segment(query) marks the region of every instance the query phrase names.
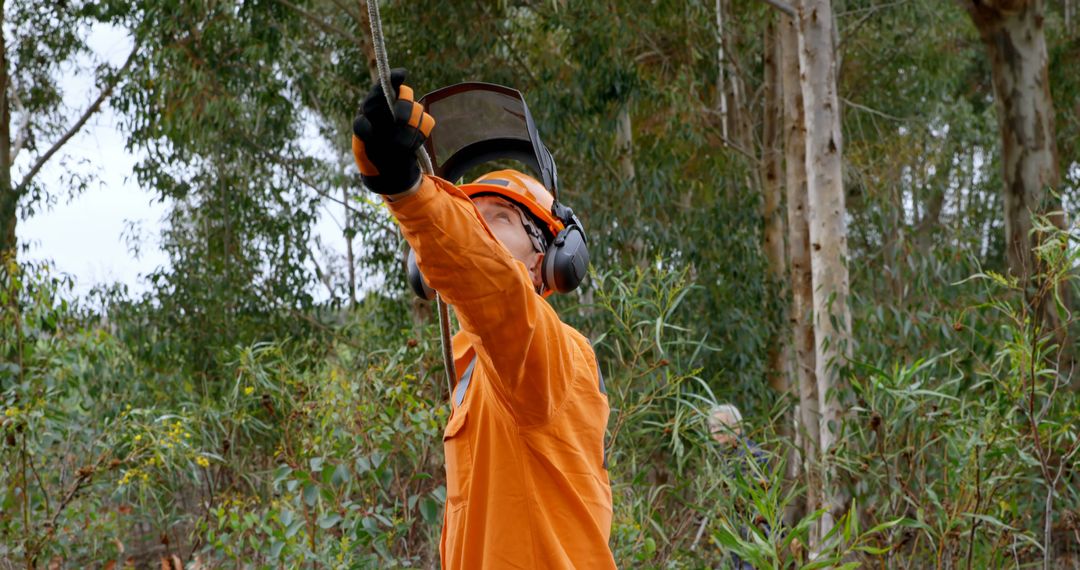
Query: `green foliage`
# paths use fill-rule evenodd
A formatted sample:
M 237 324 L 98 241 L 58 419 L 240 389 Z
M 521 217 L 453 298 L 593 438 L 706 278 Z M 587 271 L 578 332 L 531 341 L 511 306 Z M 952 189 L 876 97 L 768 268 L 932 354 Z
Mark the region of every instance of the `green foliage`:
M 228 382 L 200 384 L 178 369 L 147 367 L 91 312 L 65 301 L 64 284 L 42 267 L 10 268 L 4 290 L 4 440 L 0 526 L 8 559 L 59 560 L 71 565 L 129 558 L 147 563 L 163 552 L 151 544 L 166 536 L 167 551 L 218 565 L 365 567 L 426 567 L 435 563 L 445 495 L 440 436 L 448 411 L 432 328 L 414 331 L 392 301 L 369 295 L 324 351 L 303 342 L 256 343 L 227 353 Z M 1076 463 L 1077 394 L 1062 389 L 1060 373 L 1046 365 L 1053 332 L 1032 329 L 1029 308 L 1011 280 L 986 272 L 991 301 L 965 311 L 999 319 L 996 326 L 980 329 L 994 356 L 983 360 L 980 343 L 906 365 L 857 368 L 851 381 L 859 397 L 836 457 L 856 488 L 856 502 L 813 556 L 806 551 L 810 526 L 822 511 L 784 522 L 804 489 L 785 480 L 793 443 L 780 433 L 785 404 L 746 417 L 746 436 L 735 450 L 711 442 L 705 419 L 719 399 L 710 385 L 724 383 L 701 367 L 713 350 L 685 305 L 697 294 L 689 271 L 635 270 L 594 275 L 595 303 L 564 309 L 568 317 L 585 322 L 603 367 L 612 409 L 607 451 L 615 507 L 611 545 L 620 566 L 647 568 L 723 567 L 733 554 L 761 568 L 853 567 L 860 561 L 888 555 L 908 568 L 929 557 L 982 566 L 1037 557 L 1048 490 L 1053 489 L 1052 527 L 1061 529 L 1080 502 L 1068 480 Z M 1058 268 L 1070 265 L 1076 254 L 1061 255 L 1064 234 L 1049 234 L 1044 246 Z
M 770 281 L 761 247 L 758 187 L 762 30 L 775 13 L 764 3 L 726 2 L 727 90 L 741 89 L 737 146 L 720 140 L 713 2 L 383 3 L 391 64 L 407 66 L 418 94 L 460 80 L 494 81 L 521 88 L 560 167 L 563 197 L 585 219 L 596 273 L 578 295 L 553 299 L 565 319 L 593 339 L 613 405 L 607 450 L 615 506 L 611 544 L 620 568 L 724 568 L 735 554 L 761 568 L 849 567 L 866 561 L 901 568 L 1019 565 L 1062 550 L 1080 521 L 1076 480 L 1078 393 L 1068 385 L 1071 316 L 1058 292 L 1074 290 L 1075 236 L 1040 225 L 1044 276 L 1026 287 L 1006 276 L 996 117 L 979 39 L 959 6 L 933 1 L 839 0 L 837 10 L 856 365 L 849 371 L 855 401 L 834 458 L 856 499 L 819 552 L 807 553 L 809 525 L 824 513 L 797 511 L 806 489 L 784 477 L 801 460 L 788 433 L 789 401 L 769 392 L 763 379 L 768 343 L 786 328 L 784 284 Z M 32 113 L 30 150 L 62 129 L 56 69 L 84 52 L 86 22 L 105 21 L 129 28 L 142 47 L 116 98 L 142 187 L 173 205 L 162 242 L 171 263 L 150 274 L 151 293 L 135 300 L 115 288 L 75 300 L 69 282 L 44 265 L 5 265 L 0 280 L 0 562 L 83 567 L 130 560 L 145 567 L 168 553 L 212 567 L 430 567 L 435 564 L 445 496 L 440 439 L 448 398 L 432 325 L 404 301 L 399 235 L 385 209 L 362 190 L 347 146 L 354 108 L 370 84 L 366 20 L 358 5 L 323 0 L 154 2 L 7 3 L 15 90 Z M 1077 43 L 1052 10 L 1047 21 L 1065 204 L 1077 203 Z M 327 258 L 310 235 L 320 207 L 341 208 L 348 201 L 343 237 L 355 246 L 361 301 L 345 310 L 348 267 Z M 722 449 L 709 439 L 705 417 L 716 402 L 736 402 L 747 412 L 742 451 Z M 632 120 L 634 179 L 625 178 L 612 143 L 619 111 Z M 321 281 L 332 298 L 318 303 L 311 292 Z
M 0 156 L 0 249 L 10 253 L 17 250 L 15 228 L 19 219 L 32 216 L 63 198 L 73 197 L 89 188 L 97 173 L 88 170 L 88 161 L 76 161 L 65 155 L 62 149 L 78 126 L 101 108 L 93 103 L 99 94 L 106 94 L 123 76 L 122 71 L 97 58 L 87 43 L 91 28 L 122 31 L 136 27 L 130 5 L 105 7 L 94 2 L 72 1 L 42 3 L 31 0 L 13 0 L 0 6 L 4 39 L 0 44 L 0 121 L 4 139 Z M 78 98 L 66 84 L 65 77 L 75 77 L 90 84 L 90 94 L 74 108 L 65 102 Z M 40 175 L 43 162 L 56 154 L 52 160 L 66 166 L 59 179 L 45 180 Z
M 122 513 L 111 499 L 119 479 L 127 484 L 145 473 L 136 467 L 149 458 L 148 448 L 130 440 L 129 431 L 137 424 L 128 396 L 140 385 L 139 368 L 126 348 L 101 327 L 80 327 L 74 309 L 64 297 L 71 281 L 51 276 L 47 266 L 19 266 L 9 261 L 0 273 L 0 352 L 4 357 L 0 372 L 0 398 L 4 406 L 0 458 L 4 465 L 0 505 L 0 557 L 7 559 L 50 560 L 55 556 L 97 561 L 115 555 L 115 546 L 109 539 L 122 529 Z M 181 458 L 172 453 L 170 464 Z

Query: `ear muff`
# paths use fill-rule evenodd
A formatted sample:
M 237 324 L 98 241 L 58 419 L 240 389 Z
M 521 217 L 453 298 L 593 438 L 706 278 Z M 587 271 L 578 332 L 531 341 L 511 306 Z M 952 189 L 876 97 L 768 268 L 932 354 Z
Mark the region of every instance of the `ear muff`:
M 586 276 L 590 260 L 587 244 L 587 239 L 580 221 L 570 208 L 555 201 L 552 207 L 552 213 L 565 223 L 565 227 L 554 239 L 548 247 L 542 263 L 542 277 L 545 285 L 548 289 L 558 293 L 568 293 L 577 288 Z
M 545 288 L 551 291 L 564 294 L 572 291 L 578 287 L 586 276 L 590 260 L 587 244 L 587 239 L 580 221 L 570 208 L 556 202 L 552 207 L 553 214 L 564 222 L 565 226 L 547 247 L 542 264 L 541 273 Z M 436 292 L 427 284 L 416 261 L 415 252 L 410 248 L 406 262 L 409 285 L 416 295 L 425 300 L 433 300 Z
M 425 300 L 433 300 L 435 296 L 435 292 L 428 284 L 422 274 L 416 260 L 415 251 L 410 248 L 407 256 L 406 265 L 407 277 L 410 287 L 416 295 Z
M 548 248 L 542 263 L 542 275 L 545 286 L 552 291 L 559 293 L 568 293 L 577 288 L 586 276 L 589 263 L 589 256 L 586 240 L 582 229 L 576 225 L 570 225 L 559 233 Z

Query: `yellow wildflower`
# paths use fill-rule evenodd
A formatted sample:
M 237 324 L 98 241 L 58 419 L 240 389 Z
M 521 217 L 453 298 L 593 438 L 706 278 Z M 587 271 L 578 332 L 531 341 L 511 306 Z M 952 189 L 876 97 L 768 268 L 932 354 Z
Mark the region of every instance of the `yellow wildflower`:
M 209 461 L 204 457 L 200 457 L 196 458 L 196 463 L 201 467 L 205 468 L 209 466 Z
M 126 485 L 131 482 L 132 479 L 140 475 L 141 473 L 139 469 L 130 469 L 125 472 L 118 484 L 118 486 L 122 486 Z M 144 480 L 146 480 L 145 475 L 146 474 L 142 474 Z
M 246 387 L 245 387 L 244 391 L 245 395 L 251 395 L 254 391 L 254 387 L 250 386 Z
M 142 436 L 141 434 L 137 434 L 136 436 L 135 434 L 134 441 L 136 442 L 140 442 L 142 438 Z

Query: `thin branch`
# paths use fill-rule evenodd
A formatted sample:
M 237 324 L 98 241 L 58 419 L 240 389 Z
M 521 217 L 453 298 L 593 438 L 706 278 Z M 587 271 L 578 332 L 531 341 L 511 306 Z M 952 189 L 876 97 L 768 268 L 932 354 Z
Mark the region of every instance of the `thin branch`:
M 348 32 L 333 24 L 324 21 L 317 16 L 292 3 L 287 0 L 277 0 L 278 3 L 292 10 L 325 32 L 336 35 L 347 41 L 349 41 L 366 53 L 365 46 L 357 35 Z
M 279 155 L 270 155 L 274 163 L 283 167 L 298 180 L 321 197 L 336 203 L 346 208 L 348 211 L 356 214 L 366 221 L 368 221 L 368 213 L 356 209 L 346 202 L 341 199 L 331 195 L 325 191 L 320 189 L 318 185 L 306 175 L 298 169 L 291 161 L 284 157 Z
M 88 483 L 99 470 L 107 455 L 103 453 L 98 456 L 93 464 L 79 469 L 75 480 L 68 489 L 63 498 L 49 520 L 45 524 L 45 528 L 49 531 L 56 528 L 57 521 L 61 514 L 77 495 L 80 490 L 88 484 Z
M 323 203 L 319 206 L 324 209 L 326 214 L 342 233 L 346 232 L 343 223 L 339 222 L 335 215 L 330 210 L 329 206 Z M 344 207 L 348 209 L 348 205 Z
M 353 19 L 361 28 L 366 30 L 366 27 L 369 25 L 366 19 L 361 16 L 358 12 L 354 12 L 345 4 L 340 0 L 331 0 L 334 5 Z
M 51 519 L 51 499 L 47 489 L 32 458 L 30 458 L 28 462 L 31 470 L 35 477 L 43 495 L 43 504 L 45 508 L 45 517 Z
M 876 4 L 859 8 L 854 8 L 844 11 L 838 12 L 836 15 L 837 18 L 844 18 L 860 14 L 871 13 L 871 14 L 900 5 L 910 2 L 912 0 L 894 0 L 896 1 L 880 4 Z
M 97 98 L 84 112 L 77 122 L 38 159 L 30 170 L 15 188 L 15 194 L 20 195 L 51 157 L 63 147 L 74 135 L 78 133 L 92 116 L 100 110 L 101 106 L 110 95 L 122 76 L 127 72 L 140 48 L 140 42 L 136 40 L 131 52 L 128 56 L 123 65 L 103 89 Z
M 312 255 L 310 259 L 315 267 L 318 280 L 325 286 L 331 299 L 336 298 L 336 294 L 330 282 L 330 275 L 324 271 L 318 261 L 316 256 Z
M 273 163 L 283 167 L 286 171 L 304 185 L 321 197 L 343 206 L 346 210 L 359 216 L 361 220 L 370 223 L 374 222 L 384 229 L 389 229 L 379 217 L 372 217 L 370 213 L 355 208 L 345 201 L 332 195 L 321 189 L 318 184 L 299 169 L 293 160 L 272 151 L 264 146 L 253 142 L 255 149 L 263 153 Z M 337 224 L 340 229 L 342 224 Z
M 844 97 L 841 97 L 841 101 L 845 104 L 859 110 L 890 120 L 900 122 L 908 122 L 910 119 L 895 116 L 854 102 Z
M 22 101 L 19 96 L 17 87 L 12 80 L 11 91 L 15 109 L 20 115 L 20 122 L 14 129 L 15 138 L 11 152 L 11 162 L 13 165 L 19 153 L 29 138 L 29 131 L 30 115 L 26 110 Z
M 724 136 L 720 129 L 713 125 L 707 125 L 706 128 L 714 132 L 724 144 L 738 152 L 751 161 L 752 165 L 756 165 L 760 162 L 759 158 L 754 155 L 735 142 Z M 704 111 L 708 114 L 717 114 L 717 111 L 706 107 Z
M 698 530 L 696 534 L 693 542 L 690 547 L 691 551 L 695 550 L 697 545 L 704 533 L 706 527 L 709 520 L 708 516 L 703 517 Z
M 890 3 L 874 5 L 866 8 L 857 9 L 853 9 L 843 13 L 837 14 L 837 19 L 843 18 L 847 16 L 852 16 L 861 12 L 866 12 L 855 23 L 845 28 L 843 37 L 840 39 L 836 49 L 837 53 L 840 53 L 842 48 L 850 37 L 880 11 L 898 6 L 908 2 L 911 0 L 899 0 Z
M 796 10 L 789 4 L 780 0 L 761 0 L 765 3 L 792 18 L 796 18 L 797 16 Z

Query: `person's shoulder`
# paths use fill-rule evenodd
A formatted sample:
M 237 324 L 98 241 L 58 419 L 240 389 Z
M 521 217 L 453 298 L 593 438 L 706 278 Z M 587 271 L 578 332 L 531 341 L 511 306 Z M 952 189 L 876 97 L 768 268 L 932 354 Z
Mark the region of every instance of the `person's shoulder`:
M 574 343 L 581 347 L 590 354 L 594 354 L 591 341 L 581 332 L 572 326 L 560 320 L 559 324 L 561 333 L 574 341 Z

